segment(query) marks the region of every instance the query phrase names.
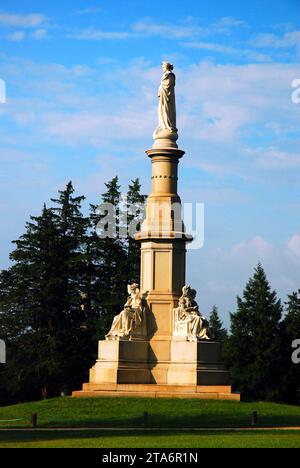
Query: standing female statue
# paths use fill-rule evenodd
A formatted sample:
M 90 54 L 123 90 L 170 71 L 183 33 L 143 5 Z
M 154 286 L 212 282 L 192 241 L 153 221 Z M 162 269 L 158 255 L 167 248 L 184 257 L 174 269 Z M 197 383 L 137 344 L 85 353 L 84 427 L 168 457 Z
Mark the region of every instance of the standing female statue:
M 159 101 L 158 112 L 158 126 L 153 135 L 155 140 L 162 138 L 165 139 L 169 139 L 176 141 L 178 137 L 176 123 L 176 112 L 175 89 L 176 76 L 173 72 L 173 65 L 168 62 L 162 62 L 162 66 L 163 74 L 160 86 L 158 92 Z

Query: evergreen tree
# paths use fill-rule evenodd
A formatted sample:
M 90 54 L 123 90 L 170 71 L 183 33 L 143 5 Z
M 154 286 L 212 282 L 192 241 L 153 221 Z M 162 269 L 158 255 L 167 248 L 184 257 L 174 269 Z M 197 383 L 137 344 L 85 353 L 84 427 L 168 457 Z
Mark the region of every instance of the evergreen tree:
M 87 319 L 82 308 L 82 277 L 85 272 L 85 234 L 87 223 L 80 211 L 80 205 L 83 197 L 72 197 L 74 190 L 70 182 L 64 191 L 61 190 L 59 199 L 54 201 L 56 208 L 44 208 L 40 217 L 31 217 L 31 221 L 26 224 L 26 233 L 15 242 L 16 248 L 11 255 L 13 266 L 0 274 L 0 335 L 7 341 L 8 357 L 6 367 L 6 378 L 9 394 L 23 400 L 56 395 L 61 391 L 70 391 L 80 385 L 91 360 L 90 341 L 86 324 Z
M 138 280 L 140 258 L 138 244 L 124 234 L 124 220 L 122 216 L 120 186 L 116 177 L 106 184 L 106 191 L 102 196 L 102 202 L 109 203 L 116 209 L 113 217 L 107 220 L 104 213 L 99 212 L 96 206 L 92 204 L 89 219 L 83 216 L 81 210 L 83 196 L 75 197 L 71 181 L 64 190 L 59 192 L 59 197 L 52 200 L 54 207 L 50 208 L 44 207 L 41 216 L 32 217 L 26 225 L 25 232 L 15 243 L 16 247 L 11 254 L 12 266 L 0 273 L 0 337 L 7 343 L 7 364 L 0 369 L 0 401 L 19 401 L 51 396 L 78 388 L 87 377 L 88 370 L 94 362 L 97 352 L 97 342 L 109 329 L 113 318 L 123 307 L 127 295 L 126 283 Z M 140 185 L 137 179 L 129 186 L 127 204 L 143 201 L 145 197 L 140 194 Z M 138 214 L 129 214 L 130 223 Z M 109 230 L 113 235 L 102 235 Z
M 56 206 L 51 210 L 55 213 L 58 232 L 58 245 L 57 254 L 60 261 L 60 266 L 57 270 L 57 276 L 59 283 L 59 293 L 61 312 L 61 316 L 64 322 L 61 327 L 59 335 L 64 348 L 62 352 L 67 358 L 63 367 L 65 388 L 67 392 L 80 386 L 94 358 L 93 339 L 93 328 L 96 318 L 89 306 L 89 298 L 86 284 L 89 280 L 89 259 L 87 230 L 89 223 L 89 219 L 84 217 L 81 211 L 81 205 L 85 197 L 83 196 L 73 197 L 74 189 L 70 181 L 65 190 L 59 192 L 59 198 L 51 200 Z
M 132 180 L 128 188 L 127 197 L 127 225 L 129 226 L 136 227 L 136 231 L 139 231 L 145 214 L 144 209 L 147 196 L 142 194 L 141 193 L 141 185 L 138 179 Z M 128 238 L 127 253 L 128 260 L 127 265 L 127 270 L 129 274 L 128 279 L 128 283 L 139 283 L 140 279 L 140 242 L 136 241 L 129 232 Z
M 219 317 L 218 310 L 218 308 L 214 305 L 211 312 L 209 319 L 209 335 L 213 340 L 217 341 L 224 342 L 227 337 L 227 331 L 224 327 L 223 329 L 223 324 Z
M 90 220 L 90 225 L 91 229 L 89 242 L 90 248 L 90 253 L 94 279 L 91 286 L 92 290 L 92 304 L 99 318 L 98 327 L 99 338 L 103 338 L 105 334 L 109 331 L 114 316 L 121 311 L 126 300 L 127 282 L 127 254 L 126 250 L 125 239 L 120 237 L 120 206 L 121 196 L 120 187 L 118 183 L 118 177 L 114 177 L 111 181 L 105 184 L 107 190 L 102 196 L 101 210 L 95 205 L 91 205 Z
M 285 392 L 284 396 L 286 401 L 293 403 L 299 403 L 300 397 L 300 364 L 293 363 L 291 356 L 293 351 L 292 344 L 295 340 L 300 339 L 300 289 L 298 292 L 294 292 L 288 296 L 288 300 L 286 304 L 286 315 L 283 324 L 283 331 L 284 347 L 283 345 L 285 360 L 285 384 L 284 386 Z
M 23 399 L 39 397 L 51 388 L 54 391 L 58 390 L 57 384 L 60 379 L 60 371 L 59 366 L 62 360 L 56 337 L 53 331 L 57 305 L 56 279 L 55 270 L 58 263 L 54 253 L 56 249 L 55 245 L 57 233 L 57 229 L 52 211 L 44 207 L 41 217 L 31 217 L 31 222 L 26 223 L 26 233 L 15 242 L 16 248 L 9 256 L 14 263 L 10 270 L 1 272 L 0 281 L 0 334 L 5 339 L 7 346 L 7 362 L 6 366 L 8 390 L 11 395 L 18 395 Z
M 225 352 L 226 360 L 230 369 L 231 379 L 235 387 L 240 390 L 244 398 L 268 400 L 278 400 L 281 394 L 282 362 L 281 349 L 280 322 L 282 314 L 281 302 L 277 298 L 276 292 L 271 290 L 262 266 L 258 264 L 252 277 L 248 282 L 243 293 L 243 298 L 237 297 L 237 311 L 231 315 L 231 335 L 228 340 Z
M 140 193 L 141 187 L 138 179 L 134 180 L 129 186 L 125 204 L 122 198 L 118 177 L 114 177 L 111 181 L 106 183 L 106 192 L 102 194 L 100 208 L 95 205 L 91 205 L 90 218 L 90 232 L 89 239 L 91 268 L 93 272 L 91 287 L 91 301 L 92 307 L 98 317 L 97 333 L 98 337 L 103 338 L 110 328 L 114 316 L 121 311 L 126 300 L 127 290 L 127 284 L 139 281 L 140 259 L 140 244 L 129 235 L 128 230 L 130 223 L 136 224 L 138 229 L 144 214 L 138 211 L 131 212 L 130 206 L 144 204 L 146 196 Z

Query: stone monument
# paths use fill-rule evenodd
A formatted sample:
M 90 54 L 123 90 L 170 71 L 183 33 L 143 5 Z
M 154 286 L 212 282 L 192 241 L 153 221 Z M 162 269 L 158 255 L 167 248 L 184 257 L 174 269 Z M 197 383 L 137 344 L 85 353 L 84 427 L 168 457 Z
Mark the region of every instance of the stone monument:
M 141 275 L 140 286 L 136 284 L 128 285 L 128 298 L 123 310 L 116 314 L 105 340 L 99 341 L 98 359 L 90 371 L 89 383 L 83 384 L 83 390 L 73 392 L 73 397 L 88 396 L 131 396 L 206 398 L 239 400 L 241 395 L 232 393 L 227 370 L 220 361 L 220 343 L 211 341 L 209 337 L 208 322 L 200 312 L 196 300 L 196 291 L 186 284 L 185 274 L 186 256 L 186 243 L 192 241 L 192 237 L 185 232 L 184 224 L 181 218 L 181 201 L 177 192 L 178 170 L 179 161 L 185 153 L 177 147 L 178 133 L 176 122 L 175 77 L 172 64 L 163 61 L 162 66 L 163 74 L 158 93 L 159 102 L 158 111 L 158 126 L 153 134 L 154 142 L 153 147 L 146 152 L 152 163 L 152 191 L 147 201 L 146 218 L 135 237 L 141 244 Z

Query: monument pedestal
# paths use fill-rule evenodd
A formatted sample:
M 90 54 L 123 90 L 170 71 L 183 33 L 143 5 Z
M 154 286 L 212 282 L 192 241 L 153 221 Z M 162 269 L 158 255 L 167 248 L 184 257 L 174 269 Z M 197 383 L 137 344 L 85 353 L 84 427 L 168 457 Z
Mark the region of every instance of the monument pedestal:
M 180 339 L 173 340 L 135 341 L 99 341 L 99 353 L 97 363 L 91 368 L 89 383 L 83 384 L 83 390 L 73 392 L 73 397 L 130 396 L 153 397 L 166 397 L 212 399 L 240 400 L 240 394 L 232 394 L 229 382 L 228 373 L 220 361 L 220 343 L 214 342 L 191 342 Z M 155 350 L 160 349 L 158 360 Z
M 95 364 L 90 370 L 90 383 L 98 383 L 102 382 L 106 384 L 138 383 L 149 383 L 151 378 L 148 364 L 149 346 L 148 341 L 112 341 L 99 341 L 99 345 L 98 358 Z

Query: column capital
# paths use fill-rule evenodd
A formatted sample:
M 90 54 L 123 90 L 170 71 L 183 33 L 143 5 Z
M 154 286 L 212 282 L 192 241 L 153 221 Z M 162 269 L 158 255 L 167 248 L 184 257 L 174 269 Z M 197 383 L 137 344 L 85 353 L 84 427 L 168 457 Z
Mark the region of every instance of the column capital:
M 175 157 L 178 159 L 182 158 L 182 157 L 185 153 L 184 151 L 179 149 L 173 148 L 152 148 L 148 150 L 147 149 L 146 153 L 150 158 L 158 156 L 164 156 Z

